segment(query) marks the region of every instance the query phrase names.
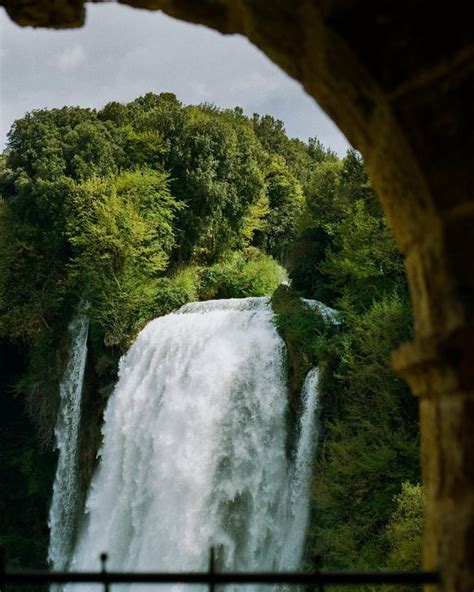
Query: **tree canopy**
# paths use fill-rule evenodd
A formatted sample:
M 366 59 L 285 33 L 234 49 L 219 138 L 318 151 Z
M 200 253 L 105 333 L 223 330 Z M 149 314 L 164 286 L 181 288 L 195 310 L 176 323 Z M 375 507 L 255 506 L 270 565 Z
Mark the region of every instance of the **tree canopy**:
M 100 443 L 101 414 L 116 378 L 119 358 L 146 322 L 191 300 L 272 295 L 287 275 L 291 285 L 275 292 L 276 325 L 286 340 L 289 356 L 290 391 L 298 391 L 309 367 L 317 362 L 322 370 L 323 421 L 312 483 L 312 514 L 307 551 L 308 567 L 346 568 L 417 567 L 419 560 L 422 496 L 419 481 L 417 407 L 406 386 L 390 372 L 390 350 L 411 335 L 410 307 L 403 263 L 358 152 L 351 150 L 341 159 L 314 138 L 304 142 L 287 136 L 282 122 L 268 115 L 247 117 L 240 108 L 223 110 L 209 104 L 185 106 L 172 93 L 148 94 L 127 104 L 112 102 L 100 110 L 72 107 L 33 111 L 13 124 L 4 154 L 0 156 L 0 345 L 22 350 L 21 372 L 6 378 L 5 409 L 13 393 L 21 395 L 46 448 L 51 443 L 61 374 L 68 349 L 67 327 L 75 310 L 87 301 L 91 324 L 84 420 L 81 430 L 82 480 L 86 488 Z M 18 562 L 28 565 L 28 540 L 47 536 L 41 525 L 28 534 L 18 521 L 4 519 L 1 541 L 15 551 Z M 22 429 L 22 445 L 9 451 L 4 466 L 21 472 L 26 458 L 48 461 Z M 330 331 L 303 307 L 299 297 L 319 299 L 338 310 L 341 322 Z M 45 514 L 48 497 L 38 484 L 49 473 L 41 464 L 33 479 L 21 479 L 21 488 L 34 488 L 33 505 Z M 41 545 L 35 543 L 35 559 L 41 555 Z

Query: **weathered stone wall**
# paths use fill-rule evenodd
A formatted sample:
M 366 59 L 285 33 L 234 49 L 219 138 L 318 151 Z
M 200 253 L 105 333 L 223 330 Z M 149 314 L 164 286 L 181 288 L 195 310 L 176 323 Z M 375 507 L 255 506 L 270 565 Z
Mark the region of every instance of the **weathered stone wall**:
M 474 45 L 472 36 L 473 2 L 428 3 L 418 0 L 379 3 L 354 0 L 126 0 L 126 5 L 161 10 L 178 18 L 207 25 L 225 33 L 242 33 L 306 88 L 364 156 L 371 177 L 405 257 L 415 319 L 415 341 L 400 348 L 394 355 L 394 367 L 405 377 L 420 400 L 423 466 L 428 505 L 424 549 L 425 567 L 443 570 L 445 590 L 464 592 L 474 589 L 474 262 L 474 162 L 474 108 Z M 54 27 L 80 26 L 84 19 L 83 0 L 0 0 L 10 15 L 18 24 Z

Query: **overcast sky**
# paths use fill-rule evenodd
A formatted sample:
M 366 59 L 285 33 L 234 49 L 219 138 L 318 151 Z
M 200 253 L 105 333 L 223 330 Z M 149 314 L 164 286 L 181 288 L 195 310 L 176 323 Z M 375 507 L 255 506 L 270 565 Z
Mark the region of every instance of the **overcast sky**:
M 159 12 L 143 11 L 116 4 L 88 4 L 86 25 L 81 29 L 57 31 L 17 27 L 0 7 L 0 100 L 1 110 L 0 133 L 0 151 L 4 147 L 7 133 L 13 121 L 32 109 L 70 105 L 101 107 L 111 100 L 126 102 L 148 92 L 174 92 L 183 103 L 211 102 L 221 107 L 241 106 L 246 113 L 270 114 L 284 121 L 288 135 L 305 139 L 315 135 L 327 146 L 343 155 L 348 147 L 347 140 L 296 81 L 290 78 L 242 36 L 225 36 L 204 27 L 177 21 Z

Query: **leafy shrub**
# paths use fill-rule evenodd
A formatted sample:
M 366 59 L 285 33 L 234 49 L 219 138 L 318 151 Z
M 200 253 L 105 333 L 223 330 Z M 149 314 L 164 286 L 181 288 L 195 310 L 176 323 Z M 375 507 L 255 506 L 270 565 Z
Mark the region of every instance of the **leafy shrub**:
M 200 283 L 199 296 L 201 300 L 228 298 L 240 298 L 256 296 L 270 296 L 284 279 L 285 273 L 281 266 L 271 257 L 262 253 L 256 249 L 248 249 L 244 254 L 240 252 L 233 253 L 224 261 L 211 266 L 203 270 Z
M 390 548 L 388 559 L 388 567 L 399 570 L 413 571 L 421 568 L 421 547 L 423 530 L 424 508 L 424 493 L 421 484 L 412 485 L 408 482 L 404 482 L 400 493 L 394 498 L 395 504 L 395 509 L 387 526 L 387 536 Z
M 160 278 L 157 283 L 157 290 L 155 303 L 156 306 L 155 311 L 157 316 L 167 314 L 187 303 L 198 299 L 199 269 L 196 267 L 191 266 L 180 269 L 173 276 Z

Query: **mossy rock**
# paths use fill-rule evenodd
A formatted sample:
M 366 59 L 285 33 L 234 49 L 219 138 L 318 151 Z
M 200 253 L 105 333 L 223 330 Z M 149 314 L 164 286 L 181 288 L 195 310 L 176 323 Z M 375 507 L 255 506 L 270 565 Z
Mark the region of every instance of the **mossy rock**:
M 308 370 L 320 364 L 319 353 L 325 337 L 332 328 L 329 322 L 324 319 L 319 311 L 311 308 L 302 301 L 300 295 L 288 285 L 281 285 L 274 293 L 272 297 L 272 307 L 275 314 L 275 324 L 278 332 L 286 344 L 288 356 L 288 384 L 290 395 L 290 401 L 295 410 L 299 410 L 300 395 Z
M 312 308 L 303 302 L 300 294 L 289 286 L 281 285 L 274 293 L 272 297 L 272 307 L 275 315 L 274 320 L 278 333 L 285 342 L 287 353 L 287 375 L 289 395 L 289 402 L 286 421 L 287 429 L 286 451 L 289 458 L 294 454 L 296 444 L 298 439 L 299 421 L 301 410 L 301 392 L 308 372 L 313 368 L 322 365 L 321 353 L 329 333 L 333 331 L 333 325 L 325 319 L 317 308 Z

